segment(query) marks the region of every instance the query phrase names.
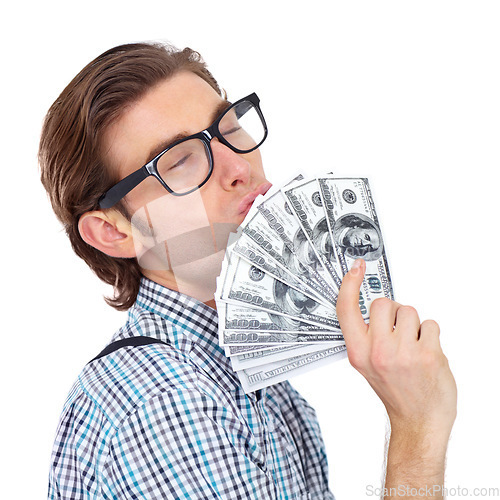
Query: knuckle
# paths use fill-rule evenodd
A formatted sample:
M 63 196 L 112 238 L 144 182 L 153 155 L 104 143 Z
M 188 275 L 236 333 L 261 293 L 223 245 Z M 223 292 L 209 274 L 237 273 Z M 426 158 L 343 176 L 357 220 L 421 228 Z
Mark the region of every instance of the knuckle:
M 371 364 L 376 372 L 383 373 L 387 372 L 390 362 L 386 352 L 382 349 L 378 347 L 374 347 L 374 349 L 372 350 L 370 358 Z
M 420 352 L 420 357 L 419 359 L 421 364 L 430 370 L 436 371 L 440 369 L 448 367 L 448 361 L 442 350 L 440 346 L 436 346 L 432 347 L 428 347 L 424 349 Z
M 348 358 L 350 363 L 355 369 L 363 374 L 367 367 L 367 357 L 366 350 L 361 348 L 353 348 L 352 346 L 347 349 Z
M 418 317 L 418 313 L 416 309 L 412 306 L 407 305 L 403 305 L 402 307 L 401 305 L 398 311 L 398 315 L 404 314 L 405 316 L 412 317 Z
M 352 353 L 348 353 L 348 358 L 351 365 L 357 370 L 358 370 L 362 369 L 363 365 L 361 357 L 357 353 L 353 352 L 355 353 L 350 352 Z
M 440 328 L 437 322 L 433 320 L 426 320 L 422 322 L 421 326 L 421 330 L 423 329 L 433 331 L 438 333 L 440 332 Z
M 374 300 L 371 305 L 370 308 L 371 313 L 380 314 L 390 310 L 392 307 L 393 301 L 385 297 L 383 297 Z
M 358 370 L 364 366 L 364 359 L 365 357 L 361 351 L 361 350 L 353 348 L 348 346 L 347 351 L 349 361 L 352 366 Z
M 398 366 L 401 370 L 405 371 L 409 371 L 412 370 L 415 365 L 415 357 L 409 352 L 405 350 L 404 350 L 399 353 L 397 360 Z
M 427 350 L 423 352 L 422 351 L 420 359 L 422 365 L 426 368 L 431 370 L 435 369 L 442 364 L 442 360 L 438 353 L 434 350 Z

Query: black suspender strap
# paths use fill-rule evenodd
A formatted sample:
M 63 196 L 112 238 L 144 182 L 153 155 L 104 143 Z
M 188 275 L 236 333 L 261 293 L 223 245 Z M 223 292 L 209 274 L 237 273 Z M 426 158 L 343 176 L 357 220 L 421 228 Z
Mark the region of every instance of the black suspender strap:
M 170 344 L 159 339 L 145 336 L 136 336 L 118 340 L 110 344 L 104 349 L 94 358 L 88 363 L 90 363 L 107 355 L 123 347 L 132 346 L 141 346 L 145 345 L 161 343 L 166 345 Z

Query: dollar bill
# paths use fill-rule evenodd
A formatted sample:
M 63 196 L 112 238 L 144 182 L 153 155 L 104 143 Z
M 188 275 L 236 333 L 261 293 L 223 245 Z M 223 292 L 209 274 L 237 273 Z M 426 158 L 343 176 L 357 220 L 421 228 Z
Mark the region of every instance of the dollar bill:
M 310 287 L 298 277 L 294 275 L 287 269 L 281 265 L 268 254 L 261 251 L 255 241 L 243 233 L 235 243 L 231 251 L 256 267 L 264 271 L 269 275 L 302 292 L 327 306 L 331 306 L 325 298 Z
M 280 344 L 317 343 L 338 341 L 343 340 L 343 336 L 338 332 L 320 332 L 316 333 L 294 332 L 275 332 L 232 330 L 223 330 L 219 333 L 222 339 L 220 342 L 223 346 L 233 345 L 270 344 Z
M 332 241 L 317 179 L 313 179 L 296 183 L 291 187 L 284 190 L 284 193 L 288 199 L 290 208 L 293 210 L 308 240 L 315 252 L 317 258 L 329 272 L 328 278 L 338 290 L 341 285 L 341 281 L 340 276 L 343 276 L 342 270 L 337 258 L 335 248 Z
M 367 178 L 345 178 L 341 179 L 325 178 L 318 179 L 325 209 L 330 233 L 343 274 L 347 273 L 356 259 L 362 257 L 366 263 L 366 271 L 360 294 L 360 307 L 364 318 L 368 321 L 370 305 L 376 298 L 385 297 L 393 299 L 393 292 L 383 239 Z
M 237 346 L 261 350 L 265 350 L 278 345 L 344 341 L 340 331 L 333 331 L 323 327 L 306 323 L 283 316 L 274 315 L 265 311 L 228 304 L 218 301 L 217 306 L 219 317 L 219 345 L 224 346 L 236 347 Z M 240 351 L 228 353 L 230 355 L 242 353 Z
M 317 279 L 319 278 L 323 286 L 328 286 L 327 290 L 336 297 L 338 291 L 338 287 L 323 263 L 315 254 L 315 249 L 307 237 L 302 226 L 294 214 L 286 197 L 282 190 L 275 190 L 267 196 L 262 202 L 258 203 L 257 208 L 265 218 L 270 228 L 275 231 L 302 266 Z M 294 186 L 303 182 L 303 179 L 297 180 L 298 178 L 287 185 L 289 189 Z
M 253 345 L 232 345 L 224 347 L 226 355 L 229 357 L 242 354 L 263 350 L 272 349 L 273 347 L 272 345 L 260 344 L 255 344 Z
M 297 332 L 304 333 L 326 333 L 332 331 L 327 327 L 305 322 L 300 319 L 275 314 L 266 310 L 233 303 L 227 303 L 217 299 L 217 307 L 219 318 L 219 330 L 254 331 L 293 333 Z
M 328 307 L 305 295 L 300 291 L 276 279 L 237 256 L 231 256 L 230 265 L 224 260 L 222 272 L 224 276 L 221 289 L 217 291 L 218 297 L 223 301 L 265 310 L 274 314 L 298 319 L 304 322 L 328 327 L 332 329 L 341 330 L 334 307 Z M 228 266 L 227 272 L 223 267 Z
M 288 228 L 281 229 L 281 225 L 271 220 L 258 210 L 259 205 L 254 205 L 249 213 L 249 220 L 242 225 L 242 231 L 259 246 L 262 252 L 267 254 L 282 267 L 287 269 L 316 293 L 322 296 L 330 303 L 336 304 L 337 293 L 323 277 L 326 272 L 322 267 L 321 263 L 316 260 L 309 262 L 311 254 L 308 248 L 300 244 L 308 241 L 297 221 L 293 218 L 295 225 L 295 249 L 293 241 L 289 241 L 287 235 Z
M 347 272 L 358 257 L 363 257 L 368 267 L 360 292 L 360 309 L 368 322 L 370 303 L 379 296 L 394 298 L 383 240 L 368 181 L 361 178 L 335 178 L 329 174 L 315 179 L 297 177 L 283 188 L 275 188 L 257 199 L 238 232 L 231 237 L 217 285 L 216 300 L 219 317 L 219 342 L 229 357 L 247 393 L 279 382 L 346 355 L 345 345 L 336 315 L 336 299 L 342 276 Z
M 277 383 L 282 382 L 293 376 L 301 374 L 324 365 L 332 361 L 345 358 L 346 356 L 346 347 L 341 345 L 339 346 L 332 346 L 327 349 L 297 357 L 295 357 L 237 372 L 245 392 L 252 392 Z
M 339 341 L 332 343 L 325 343 L 293 345 L 286 345 L 263 351 L 255 351 L 233 356 L 231 358 L 232 367 L 236 371 L 252 368 L 266 364 L 273 363 L 294 357 L 301 356 L 324 350 L 332 346 L 341 345 Z

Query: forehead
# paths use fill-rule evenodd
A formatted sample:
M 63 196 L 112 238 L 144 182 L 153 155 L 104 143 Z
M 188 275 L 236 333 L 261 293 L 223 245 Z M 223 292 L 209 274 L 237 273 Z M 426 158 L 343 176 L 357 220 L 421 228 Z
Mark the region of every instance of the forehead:
M 214 113 L 224 100 L 205 80 L 191 72 L 182 71 L 159 83 L 137 101 L 126 108 L 120 117 L 109 126 L 104 136 L 104 148 L 106 161 L 120 178 L 136 170 L 149 160 L 149 153 L 163 143 L 180 134 L 189 135 L 200 131 L 210 125 Z

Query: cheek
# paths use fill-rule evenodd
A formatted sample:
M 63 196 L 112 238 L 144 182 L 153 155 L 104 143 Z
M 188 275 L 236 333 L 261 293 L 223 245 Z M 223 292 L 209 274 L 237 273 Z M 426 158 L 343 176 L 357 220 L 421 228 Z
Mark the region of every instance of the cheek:
M 125 198 L 126 203 L 129 208 L 130 213 L 140 210 L 156 200 L 169 194 L 163 187 L 157 179 L 152 176 L 149 176 L 131 191 L 127 195 Z
M 148 197 L 147 201 L 141 204 L 137 198 L 134 205 L 135 210 L 132 214 L 132 221 L 136 220 L 141 222 L 145 226 L 150 227 L 157 242 L 160 241 L 166 241 L 170 239 L 186 233 L 195 232 L 202 228 L 209 226 L 209 216 L 199 190 L 187 196 L 179 197 L 173 196 L 160 187 L 162 189 L 161 196 L 153 197 Z
M 202 190 L 202 197 L 204 209 L 208 220 L 212 225 L 217 224 L 235 224 L 237 226 L 242 222 L 243 218 L 240 220 L 236 220 L 235 207 L 235 198 L 227 195 L 223 190 L 215 189 L 209 189 L 205 190 Z

